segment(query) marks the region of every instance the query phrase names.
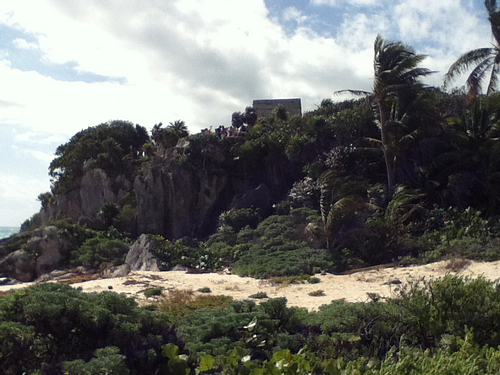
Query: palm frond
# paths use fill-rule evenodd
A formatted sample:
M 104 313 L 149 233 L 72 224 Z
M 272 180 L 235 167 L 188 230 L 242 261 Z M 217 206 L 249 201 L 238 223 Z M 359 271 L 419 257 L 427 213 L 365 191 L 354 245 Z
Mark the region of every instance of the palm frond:
M 466 83 L 468 88 L 470 99 L 480 95 L 482 87 L 483 87 L 483 83 L 486 77 L 486 72 L 491 68 L 494 63 L 493 58 L 490 56 L 477 65 L 470 74 L 468 78 Z
M 334 95 L 339 95 L 345 93 L 349 93 L 358 96 L 369 96 L 373 94 L 370 92 L 359 90 L 343 89 L 345 90 L 339 90 L 334 92 Z
M 489 14 L 495 13 L 497 10 L 496 0 L 485 0 L 484 4 Z
M 392 225 L 402 224 L 410 218 L 414 212 L 423 208 L 419 201 L 426 195 L 417 189 L 411 189 L 405 186 L 398 186 L 390 203 L 389 203 L 385 212 L 385 220 Z
M 345 217 L 350 215 L 360 207 L 360 203 L 359 198 L 353 195 L 349 195 L 340 199 L 333 204 L 331 206 L 328 212 L 328 214 L 324 223 L 326 232 L 331 232 L 334 227 L 341 223 L 341 222 Z
M 428 76 L 429 75 L 436 73 L 437 72 L 426 68 L 415 68 L 409 71 L 408 71 L 401 75 L 401 79 L 406 82 L 413 81 L 419 78 Z
M 492 14 L 490 13 L 489 19 L 493 36 L 496 42 L 496 44 L 497 48 L 500 44 L 500 11 L 498 11 Z
M 471 67 L 481 62 L 485 59 L 491 56 L 494 51 L 494 48 L 482 48 L 473 50 L 466 53 L 459 57 L 451 66 L 448 71 L 445 75 L 445 82 L 449 82 L 453 79 L 458 75 L 470 70 Z
M 365 137 L 364 139 L 370 142 L 377 143 L 377 144 L 381 144 L 383 142 L 380 140 L 375 138 L 369 137 Z
M 489 83 L 487 90 L 487 95 L 489 95 L 497 91 L 498 84 L 499 78 L 500 65 L 499 65 L 496 60 L 500 55 L 496 55 L 495 62 L 493 63 L 490 76 Z

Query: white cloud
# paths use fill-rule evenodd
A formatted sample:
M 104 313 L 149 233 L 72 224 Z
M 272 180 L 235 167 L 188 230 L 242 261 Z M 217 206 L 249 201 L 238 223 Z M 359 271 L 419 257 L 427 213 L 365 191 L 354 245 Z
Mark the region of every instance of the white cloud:
M 365 6 L 370 5 L 376 5 L 378 1 L 376 0 L 311 0 L 312 5 L 313 4 L 320 5 L 326 5 L 335 6 L 339 7 L 345 5 L 361 5 Z
M 65 141 L 65 137 L 58 135 L 45 133 L 35 132 L 25 132 L 19 133 L 14 129 L 15 134 L 14 135 L 14 140 L 17 142 L 25 142 L 33 144 L 46 144 L 61 143 Z
M 31 156 L 36 159 L 48 164 L 49 163 L 54 159 L 54 155 L 50 154 L 37 150 L 28 149 L 24 149 L 23 152 L 28 155 Z
M 18 38 L 13 40 L 13 44 L 16 48 L 28 50 L 33 49 L 38 49 L 39 47 L 37 43 L 28 42 L 26 39 L 20 38 Z
M 440 52 L 451 52 L 460 51 L 464 52 L 477 47 L 486 34 L 488 36 L 489 28 L 487 22 L 480 21 L 477 16 L 465 8 L 461 3 L 454 0 L 421 0 L 417 2 L 410 0 L 403 0 L 393 9 L 394 13 L 394 19 L 397 23 L 399 30 L 400 39 L 408 43 L 425 42 L 425 44 L 438 43 Z
M 33 214 L 39 211 L 40 207 L 40 203 L 37 199 L 39 194 L 49 190 L 49 182 L 32 178 L 26 178 L 11 174 L 0 173 L 0 179 L 2 182 L 0 185 L 0 200 L 2 203 L 0 219 L 0 226 L 16 226 L 21 224 Z
M 430 54 L 431 69 L 443 70 L 462 52 L 481 42 L 487 25 L 454 0 L 399 0 L 395 2 L 383 1 L 363 13 L 345 12 L 334 36 L 326 38 L 315 33 L 306 25 L 311 16 L 293 6 L 282 9 L 283 20 L 295 20 L 299 26 L 292 35 L 287 36 L 276 20 L 270 19 L 263 1 L 244 2 L 227 0 L 190 0 L 159 2 L 128 1 L 124 4 L 94 0 L 83 2 L 72 0 L 5 0 L 0 6 L 0 21 L 36 35 L 47 62 L 57 63 L 76 62 L 78 70 L 108 76 L 126 78 L 127 85 L 109 82 L 100 83 L 60 82 L 33 72 L 22 72 L 11 67 L 6 59 L 0 67 L 0 79 L 5 82 L 0 89 L 0 103 L 18 103 L 0 115 L 4 122 L 26 124 L 39 131 L 51 131 L 70 135 L 83 128 L 116 118 L 130 120 L 150 128 L 156 122 L 183 118 L 193 131 L 211 125 L 228 122 L 232 111 L 244 109 L 255 98 L 291 96 L 302 98 L 310 110 L 317 105 L 311 101 L 330 95 L 336 90 L 348 87 L 370 89 L 372 69 L 372 45 L 376 34 L 413 45 L 419 52 Z M 326 3 L 339 6 L 375 5 L 373 0 L 314 0 L 311 4 Z M 435 44 L 419 49 L 427 41 Z M 27 46 L 20 39 L 17 46 Z
M 194 130 L 220 123 L 228 124 L 231 113 L 250 104 L 253 99 L 284 96 L 303 97 L 310 110 L 317 104 L 310 101 L 322 98 L 347 85 L 348 78 L 356 80 L 369 65 L 357 59 L 368 51 L 352 52 L 353 48 L 319 36 L 306 27 L 299 28 L 293 36 L 287 37 L 279 24 L 269 19 L 264 2 L 241 2 L 218 0 L 216 5 L 211 1 L 144 2 L 130 0 L 125 7 L 95 0 L 86 2 L 54 0 L 38 0 L 34 9 L 11 5 L 15 11 L 7 18 L 10 25 L 17 24 L 38 36 L 39 44 L 48 61 L 60 63 L 75 61 L 80 69 L 102 75 L 126 77 L 128 84 L 106 83 L 60 82 L 33 72 L 23 72 L 12 69 L 6 61 L 0 68 L 0 78 L 8 82 L 0 92 L 0 100 L 7 99 L 20 103 L 24 108 L 12 108 L 3 116 L 5 121 L 27 124 L 37 131 L 47 130 L 70 135 L 83 128 L 116 118 L 130 120 L 150 128 L 154 123 L 182 118 Z M 285 12 L 286 16 L 304 22 L 306 18 L 296 8 L 290 7 Z M 360 33 L 357 37 L 361 41 L 367 34 Z
M 294 21 L 298 23 L 298 24 L 302 24 L 308 20 L 309 18 L 308 16 L 304 15 L 296 8 L 292 6 L 288 7 L 283 10 L 283 19 L 286 21 Z

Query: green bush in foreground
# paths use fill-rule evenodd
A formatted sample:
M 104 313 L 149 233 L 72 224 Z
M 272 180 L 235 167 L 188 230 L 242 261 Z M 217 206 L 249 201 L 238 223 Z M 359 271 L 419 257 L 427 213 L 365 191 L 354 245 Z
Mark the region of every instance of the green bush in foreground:
M 203 372 L 247 375 L 252 374 L 402 374 L 496 374 L 500 369 L 500 305 L 500 286 L 484 279 L 463 279 L 452 275 L 435 281 L 421 281 L 405 286 L 392 298 L 385 299 L 375 295 L 367 303 L 353 303 L 334 301 L 314 312 L 288 306 L 285 298 L 270 299 L 258 305 L 252 301 L 231 302 L 227 297 L 195 294 L 190 291 L 169 292 L 154 311 L 138 307 L 135 301 L 110 292 L 85 294 L 68 286 L 53 284 L 41 285 L 0 297 L 0 367 L 5 375 L 26 374 L 137 374 L 141 373 L 196 374 L 196 370 Z
M 119 348 L 115 347 L 107 347 L 95 350 L 95 358 L 92 358 L 88 363 L 81 359 L 69 362 L 65 362 L 64 369 L 68 375 L 106 375 L 110 374 L 117 375 L 128 375 L 130 372 L 126 365 L 125 356 L 119 354 Z
M 164 314 L 151 312 L 139 307 L 135 301 L 112 292 L 96 293 L 84 293 L 65 285 L 47 283 L 0 297 L 0 366 L 2 374 L 15 375 L 25 372 L 32 373 L 36 370 L 40 370 L 42 374 L 62 374 L 62 363 L 75 361 L 67 370 L 81 369 L 77 373 L 100 373 L 92 370 L 100 363 L 104 363 L 113 368 L 123 369 L 123 361 L 132 373 L 153 373 L 166 364 L 168 360 L 161 356 L 161 346 L 170 342 L 180 344 L 171 326 L 169 318 Z
M 264 361 L 253 360 L 250 356 L 244 355 L 244 351 L 234 349 L 225 356 L 216 359 L 210 355 L 204 355 L 198 362 L 197 368 L 193 372 L 189 370 L 186 360 L 177 355 L 178 348 L 170 344 L 165 346 L 164 350 L 171 359 L 177 360 L 177 367 L 188 374 L 210 371 L 221 371 L 225 374 L 246 375 L 301 375 L 318 374 L 341 375 L 460 375 L 468 374 L 473 375 L 491 375 L 498 374 L 500 370 L 500 349 L 476 346 L 472 341 L 472 334 L 468 333 L 464 339 L 457 338 L 458 346 L 456 352 L 446 348 L 440 349 L 431 355 L 430 351 L 404 346 L 398 351 L 392 349 L 383 360 L 361 357 L 352 361 L 346 361 L 342 358 L 323 360 L 306 348 L 295 354 L 288 349 L 276 350 L 269 359 Z

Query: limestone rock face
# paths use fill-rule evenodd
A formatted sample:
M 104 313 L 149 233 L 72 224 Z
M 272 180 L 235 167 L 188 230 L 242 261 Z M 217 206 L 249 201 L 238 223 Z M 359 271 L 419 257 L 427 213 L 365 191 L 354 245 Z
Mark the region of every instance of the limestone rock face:
M 153 249 L 158 246 L 158 242 L 144 234 L 142 234 L 132 245 L 126 257 L 125 262 L 130 268 L 131 271 L 159 271 L 158 263 L 158 259 L 153 255 Z
M 76 222 L 87 225 L 92 228 L 99 229 L 104 229 L 104 224 L 102 219 L 99 214 L 103 205 L 110 203 L 119 203 L 125 194 L 133 190 L 133 183 L 122 175 L 112 178 L 107 175 L 102 169 L 95 168 L 86 171 L 81 180 L 75 182 L 75 189 L 64 194 L 59 195 L 56 203 L 42 209 L 40 213 L 41 221 L 41 225 L 46 225 L 60 213 Z M 130 232 L 133 232 L 132 228 L 124 228 Z
M 97 215 L 104 203 L 115 203 L 116 196 L 112 190 L 112 181 L 102 169 L 92 169 L 86 172 L 81 181 L 80 188 L 81 214 L 82 216 L 93 217 Z
M 34 280 L 36 275 L 35 268 L 35 259 L 25 250 L 20 249 L 13 252 L 8 255 L 0 261 L 0 273 L 1 275 L 21 281 L 30 281 Z
M 263 160 L 261 166 L 247 170 L 244 162 L 233 156 L 230 150 L 242 140 L 227 138 L 222 143 L 215 137 L 200 136 L 180 139 L 176 146 L 165 149 L 160 156 L 151 156 L 141 162 L 140 166 L 119 176 L 108 175 L 102 169 L 87 167 L 82 177 L 75 180 L 71 185 L 71 190 L 59 194 L 42 208 L 36 225 L 45 226 L 58 217 L 65 217 L 76 223 L 85 224 L 92 229 L 105 230 L 111 225 L 135 237 L 143 233 L 158 234 L 172 241 L 186 236 L 197 239 L 205 238 L 216 231 L 219 214 L 232 208 L 255 208 L 264 216 L 271 213 L 272 203 L 281 200 L 296 179 L 297 172 L 287 159 Z M 106 204 L 115 204 L 120 213 L 114 213 L 112 206 L 102 210 Z
M 185 236 L 198 237 L 208 235 L 210 223 L 215 221 L 218 214 L 217 209 L 225 198 L 223 193 L 228 187 L 228 174 L 222 170 L 210 171 L 204 168 L 196 168 L 177 163 L 170 158 L 156 158 L 145 175 L 137 177 L 135 181 L 135 187 L 137 206 L 137 227 L 138 233 L 147 233 L 160 234 L 171 239 L 177 239 Z

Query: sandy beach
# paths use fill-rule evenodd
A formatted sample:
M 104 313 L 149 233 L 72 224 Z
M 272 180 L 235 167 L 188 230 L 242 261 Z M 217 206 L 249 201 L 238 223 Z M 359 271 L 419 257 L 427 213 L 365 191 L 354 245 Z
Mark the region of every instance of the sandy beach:
M 363 302 L 368 300 L 368 293 L 376 293 L 384 297 L 392 296 L 404 283 L 414 282 L 422 278 L 427 280 L 442 277 L 447 274 L 455 274 L 465 277 L 474 277 L 483 276 L 490 280 L 497 280 L 500 276 L 500 261 L 490 263 L 469 261 L 459 267 L 462 268 L 455 273 L 452 261 L 444 261 L 421 266 L 382 268 L 362 270 L 348 275 L 316 275 L 322 282 L 314 284 L 295 284 L 283 287 L 275 285 L 266 280 L 261 280 L 229 274 L 208 273 L 198 274 L 193 274 L 182 271 L 150 272 L 132 272 L 125 277 L 105 278 L 71 284 L 72 287 L 79 288 L 86 292 L 93 292 L 112 291 L 135 298 L 142 303 L 154 300 L 143 295 L 144 290 L 154 287 L 159 287 L 168 290 L 176 289 L 196 291 L 201 288 L 208 287 L 214 295 L 228 295 L 237 300 L 249 299 L 249 296 L 258 292 L 266 292 L 269 298 L 286 297 L 289 305 L 315 310 L 320 306 L 341 299 L 352 302 Z M 6 291 L 28 287 L 37 283 L 25 283 L 21 284 L 0 286 L 0 291 Z M 322 290 L 324 295 L 320 296 L 310 296 L 309 292 Z

